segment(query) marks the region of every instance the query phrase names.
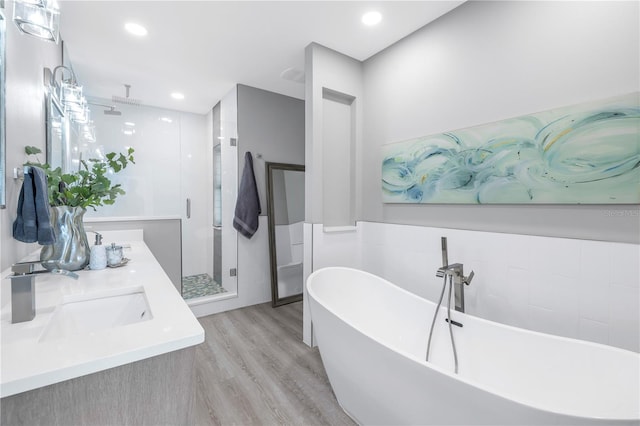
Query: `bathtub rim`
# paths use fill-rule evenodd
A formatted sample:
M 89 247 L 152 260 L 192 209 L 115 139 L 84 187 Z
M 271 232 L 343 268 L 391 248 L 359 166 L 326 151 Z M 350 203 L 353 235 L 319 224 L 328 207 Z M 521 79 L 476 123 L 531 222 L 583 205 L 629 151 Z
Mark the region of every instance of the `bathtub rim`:
M 484 384 L 450 372 L 433 363 L 417 357 L 405 351 L 388 346 L 375 337 L 363 333 L 347 321 L 333 309 L 328 307 L 320 302 L 315 292 L 310 286 L 314 277 L 327 270 L 342 270 L 356 272 L 382 281 L 393 286 L 395 290 L 413 298 L 428 302 L 436 308 L 437 304 L 428 299 L 424 298 L 406 290 L 378 275 L 356 268 L 340 266 L 331 266 L 321 268 L 311 273 L 304 284 L 308 294 L 325 309 L 351 328 L 363 334 L 372 340 L 390 350 L 425 367 L 430 368 L 446 376 L 464 383 L 482 391 L 487 392 L 514 403 L 537 410 L 561 416 L 565 416 L 580 419 L 609 420 L 623 422 L 637 422 L 640 418 L 640 410 L 637 417 L 616 417 L 588 416 L 567 412 L 562 412 L 532 404 L 510 397 L 504 393 Z M 568 337 L 560 336 L 513 326 L 486 319 L 457 311 L 457 316 L 470 317 L 474 321 L 509 329 L 541 336 L 555 340 L 568 340 L 590 347 L 605 348 L 610 351 L 618 352 L 626 356 L 634 355 L 640 364 L 640 353 L 625 349 L 599 343 Z M 446 315 L 446 307 L 442 306 L 439 310 Z

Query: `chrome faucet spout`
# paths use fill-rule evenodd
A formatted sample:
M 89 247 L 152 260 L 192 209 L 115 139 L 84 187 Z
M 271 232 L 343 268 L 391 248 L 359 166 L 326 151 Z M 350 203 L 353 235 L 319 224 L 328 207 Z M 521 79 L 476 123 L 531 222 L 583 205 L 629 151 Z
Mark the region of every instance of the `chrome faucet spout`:
M 432 339 L 437 317 L 440 310 L 447 285 L 447 276 L 449 279 L 448 286 L 449 290 L 447 300 L 447 320 L 454 358 L 454 372 L 458 375 L 458 360 L 452 324 L 462 327 L 462 323 L 455 321 L 451 318 L 451 308 L 452 288 L 453 288 L 454 309 L 457 311 L 465 313 L 464 292 L 464 285 L 469 285 L 474 275 L 473 270 L 468 277 L 464 275 L 464 267 L 462 263 L 448 264 L 448 258 L 447 241 L 446 237 L 441 237 L 442 260 L 443 264 L 436 272 L 436 276 L 442 278 L 444 277 L 442 291 L 436 308 L 435 308 L 428 339 L 426 355 L 425 359 L 428 363 L 429 359 Z
M 75 279 L 79 276 L 73 272 L 56 269 L 49 271 L 45 269 L 39 270 L 35 270 L 35 266 L 44 262 L 41 261 L 29 261 L 27 262 L 20 262 L 12 265 L 11 270 L 13 274 L 7 277 L 11 280 L 11 323 L 17 323 L 29 321 L 35 319 L 35 279 L 38 274 L 51 272 L 57 274 L 65 275 Z
M 446 264 L 437 270 L 436 275 L 438 277 L 450 276 L 453 281 L 455 306 L 455 310 L 461 312 L 465 313 L 464 289 L 464 285 L 469 285 L 475 275 L 473 271 L 467 276 L 464 275 L 464 265 L 460 263 L 456 263 L 452 264 Z M 443 261 L 445 260 L 446 246 L 446 238 L 443 237 L 442 241 L 443 253 Z
M 8 277 L 11 281 L 11 323 L 19 323 L 33 320 L 35 316 L 35 274 L 13 274 Z

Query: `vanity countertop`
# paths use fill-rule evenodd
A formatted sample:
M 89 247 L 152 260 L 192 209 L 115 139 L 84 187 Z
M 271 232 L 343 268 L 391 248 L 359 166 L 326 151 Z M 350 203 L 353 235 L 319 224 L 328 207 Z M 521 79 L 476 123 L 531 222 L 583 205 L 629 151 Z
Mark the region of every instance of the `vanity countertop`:
M 196 345 L 204 341 L 204 330 L 143 241 L 125 242 L 124 256 L 132 260 L 126 266 L 95 271 L 88 270 L 76 271 L 79 276 L 77 280 L 49 273 L 39 274 L 36 278 L 36 316 L 33 321 L 11 324 L 10 302 L 7 291 L 2 291 L 1 314 L 0 397 L 4 397 L 163 354 Z M 43 339 L 50 321 L 61 304 L 81 300 L 122 294 L 143 289 L 152 316 L 150 320 L 89 332 L 79 332 L 55 339 Z M 2 285 L 9 287 L 10 283 L 4 279 L 11 271 L 2 272 Z

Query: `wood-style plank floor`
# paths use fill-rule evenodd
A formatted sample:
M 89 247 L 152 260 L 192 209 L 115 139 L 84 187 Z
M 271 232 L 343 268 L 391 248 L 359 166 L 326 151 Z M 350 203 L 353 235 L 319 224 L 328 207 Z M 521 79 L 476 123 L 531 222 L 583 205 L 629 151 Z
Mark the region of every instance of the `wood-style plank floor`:
M 197 395 L 195 418 L 196 425 L 351 425 L 355 424 L 340 408 L 331 389 L 317 348 L 311 349 L 302 342 L 302 302 L 297 302 L 274 309 L 267 303 L 200 318 L 200 322 L 205 330 L 206 339 L 196 350 Z

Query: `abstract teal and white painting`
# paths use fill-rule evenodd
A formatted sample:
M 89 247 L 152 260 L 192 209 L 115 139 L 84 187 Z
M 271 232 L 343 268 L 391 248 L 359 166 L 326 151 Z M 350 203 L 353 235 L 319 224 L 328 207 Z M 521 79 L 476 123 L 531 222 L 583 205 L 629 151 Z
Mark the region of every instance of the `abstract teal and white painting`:
M 383 203 L 535 204 L 640 204 L 640 92 L 606 100 L 556 109 L 455 131 L 410 140 L 383 146 L 382 177 Z

